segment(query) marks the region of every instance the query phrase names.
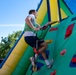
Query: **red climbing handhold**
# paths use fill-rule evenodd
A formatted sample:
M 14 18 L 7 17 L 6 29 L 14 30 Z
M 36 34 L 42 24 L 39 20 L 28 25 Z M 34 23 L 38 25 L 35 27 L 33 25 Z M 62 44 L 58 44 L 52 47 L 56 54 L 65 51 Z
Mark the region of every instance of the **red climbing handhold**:
M 72 30 L 67 30 L 65 37 L 66 38 L 70 36 L 72 32 Z
M 72 62 L 75 63 L 76 63 L 76 58 L 72 58 Z
M 65 49 L 61 51 L 60 54 L 60 55 L 64 55 L 66 53 L 66 49 Z
M 72 33 L 72 31 L 74 27 L 75 22 L 74 24 L 73 22 L 73 24 L 69 25 L 66 30 L 65 39 L 69 37 Z
M 58 29 L 58 27 L 56 28 L 52 28 L 48 31 L 54 31 Z
M 56 70 L 55 70 L 49 75 L 56 75 Z
M 33 48 L 34 52 L 37 54 L 39 54 L 39 51 L 35 48 Z

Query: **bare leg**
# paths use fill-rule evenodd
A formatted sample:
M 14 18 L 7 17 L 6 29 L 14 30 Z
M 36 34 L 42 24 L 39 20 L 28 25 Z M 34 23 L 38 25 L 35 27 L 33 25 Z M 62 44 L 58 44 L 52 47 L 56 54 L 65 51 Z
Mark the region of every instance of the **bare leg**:
M 47 49 L 48 44 L 45 42 L 41 44 L 39 50 L 38 49 L 39 52 L 42 56 L 43 57 L 48 68 L 52 68 L 51 67 L 49 60 L 47 58 L 45 50 Z M 38 56 L 36 53 L 35 56 Z
M 49 45 L 45 42 L 40 45 L 39 53 L 41 53 L 43 58 L 44 58 L 46 64 L 49 69 L 51 66 L 49 61 L 46 55 L 45 49 L 46 50 L 48 46 Z
M 46 52 L 42 52 L 42 56 L 44 59 L 45 61 L 47 59 Z
M 39 49 L 39 53 L 43 55 L 42 56 L 44 59 L 45 61 L 47 58 L 45 50 L 47 49 L 48 44 L 44 42 L 45 43 L 42 43 Z

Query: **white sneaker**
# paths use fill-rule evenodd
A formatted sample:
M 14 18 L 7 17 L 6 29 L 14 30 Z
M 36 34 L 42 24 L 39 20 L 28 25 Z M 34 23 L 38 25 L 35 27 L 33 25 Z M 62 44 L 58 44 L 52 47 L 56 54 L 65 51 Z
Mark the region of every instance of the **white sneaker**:
M 49 65 L 47 65 L 47 68 L 50 69 L 53 65 L 53 59 L 51 60 Z
M 32 64 L 32 66 L 35 66 L 35 61 L 34 57 L 30 57 L 30 60 Z

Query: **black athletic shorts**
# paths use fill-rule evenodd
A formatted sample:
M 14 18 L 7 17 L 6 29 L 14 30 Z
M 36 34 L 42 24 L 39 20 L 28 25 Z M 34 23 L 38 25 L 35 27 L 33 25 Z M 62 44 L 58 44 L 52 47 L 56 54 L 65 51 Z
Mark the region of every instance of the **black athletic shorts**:
M 40 40 L 37 36 L 28 36 L 24 37 L 24 38 L 27 44 L 31 46 L 32 47 L 36 48 L 36 42 L 38 39 L 38 47 L 40 47 L 40 44 L 44 42 L 44 40 Z

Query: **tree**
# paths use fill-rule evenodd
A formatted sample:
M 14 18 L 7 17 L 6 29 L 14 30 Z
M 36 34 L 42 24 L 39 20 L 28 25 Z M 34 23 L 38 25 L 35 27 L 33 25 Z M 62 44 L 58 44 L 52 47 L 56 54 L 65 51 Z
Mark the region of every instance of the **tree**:
M 6 37 L 1 37 L 2 41 L 1 39 L 0 48 L 0 59 L 4 59 L 9 51 L 14 45 L 15 41 L 18 40 L 19 37 L 22 31 L 18 31 L 16 32 L 12 32 L 14 33 L 10 34 Z

